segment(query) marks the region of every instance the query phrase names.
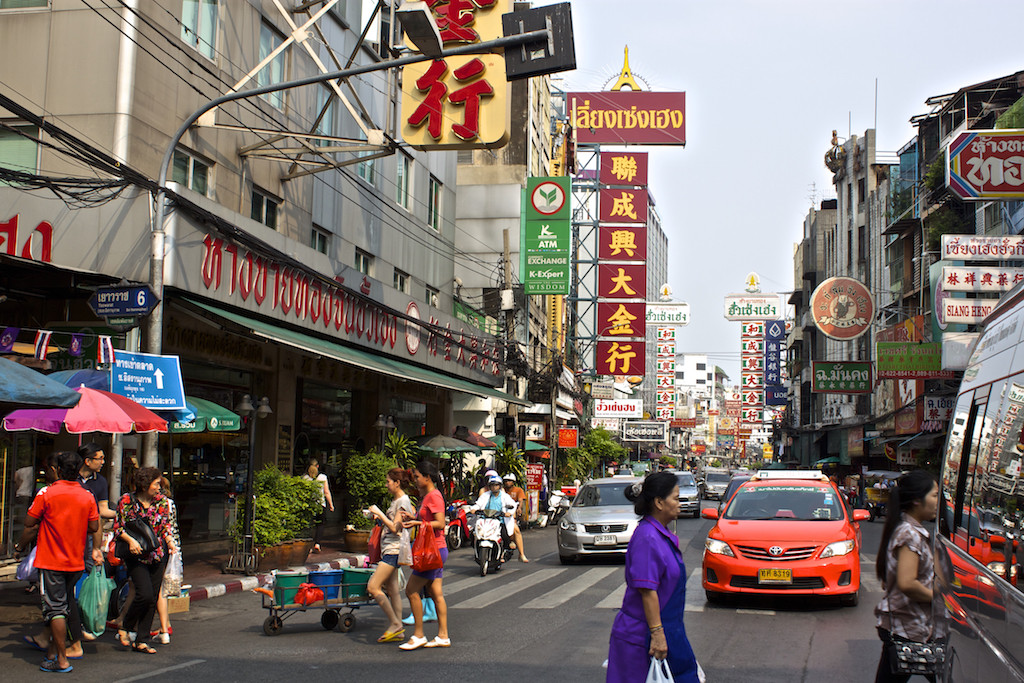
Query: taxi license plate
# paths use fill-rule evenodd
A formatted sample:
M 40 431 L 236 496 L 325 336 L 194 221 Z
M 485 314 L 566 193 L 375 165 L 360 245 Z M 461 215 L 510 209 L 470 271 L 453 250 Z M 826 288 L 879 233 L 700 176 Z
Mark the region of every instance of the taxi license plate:
M 759 569 L 758 576 L 758 582 L 761 584 L 791 584 L 792 580 L 791 569 L 767 568 Z
M 594 539 L 594 545 L 614 545 L 617 543 L 617 539 L 615 535 L 597 535 Z

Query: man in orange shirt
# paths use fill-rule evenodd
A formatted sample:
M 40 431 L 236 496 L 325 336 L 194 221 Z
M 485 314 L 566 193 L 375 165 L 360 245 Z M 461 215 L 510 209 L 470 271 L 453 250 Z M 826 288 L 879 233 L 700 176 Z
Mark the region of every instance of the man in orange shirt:
M 44 619 L 49 626 L 51 635 L 47 658 L 40 667 L 42 671 L 67 673 L 72 670 L 66 654 L 67 620 L 77 618 L 77 605 L 74 601 L 74 588 L 85 566 L 84 558 L 87 536 L 99 529 L 99 516 L 95 497 L 76 481 L 83 461 L 77 453 L 63 452 L 56 455 L 58 480 L 39 492 L 30 507 L 21 539 L 15 547 L 16 552 L 26 546 L 33 535 L 38 532 L 35 565 L 39 572 L 40 589 Z
M 509 473 L 503 476 L 503 484 L 505 492 L 515 500 L 518 504 L 516 515 L 517 520 L 514 529 L 513 537 L 522 562 L 529 562 L 526 556 L 520 527 L 520 523 L 525 524 L 528 517 L 527 505 L 528 498 L 526 492 L 520 487 L 516 485 L 516 477 L 514 473 Z

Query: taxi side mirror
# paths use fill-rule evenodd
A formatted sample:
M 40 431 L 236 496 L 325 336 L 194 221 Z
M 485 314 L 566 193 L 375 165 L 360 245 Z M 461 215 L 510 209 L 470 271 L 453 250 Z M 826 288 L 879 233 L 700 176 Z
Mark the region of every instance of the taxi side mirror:
M 865 509 L 854 509 L 853 514 L 853 521 L 857 522 L 869 520 L 871 516 L 869 511 Z
M 719 511 L 715 508 L 703 508 L 701 511 L 702 518 L 715 520 L 719 518 Z

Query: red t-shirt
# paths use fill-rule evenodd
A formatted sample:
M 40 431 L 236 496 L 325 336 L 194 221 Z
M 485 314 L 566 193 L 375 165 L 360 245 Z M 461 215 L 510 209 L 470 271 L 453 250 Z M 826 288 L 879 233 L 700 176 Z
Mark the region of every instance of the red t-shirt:
M 69 572 L 85 570 L 84 558 L 89 522 L 99 519 L 97 504 L 93 495 L 76 481 L 59 480 L 39 491 L 28 511 L 29 515 L 40 521 L 35 562 L 35 567 L 55 571 Z
M 435 488 L 425 496 L 419 510 L 419 519 L 427 523 L 434 521 L 437 513 L 443 514 L 445 510 L 445 505 L 443 497 L 439 491 Z M 438 549 L 447 549 L 445 530 L 443 526 L 441 529 L 432 528 L 435 538 L 435 544 Z

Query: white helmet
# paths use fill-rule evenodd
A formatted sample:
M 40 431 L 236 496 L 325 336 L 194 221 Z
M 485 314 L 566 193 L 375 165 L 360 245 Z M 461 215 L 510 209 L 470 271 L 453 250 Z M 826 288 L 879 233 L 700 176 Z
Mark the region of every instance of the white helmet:
M 514 473 L 507 473 L 501 478 L 504 479 L 502 480 L 515 482 L 516 481 L 516 477 Z
M 488 479 L 492 477 L 499 477 L 497 471 L 492 469 L 489 469 L 485 471 L 484 475 L 485 479 Z

